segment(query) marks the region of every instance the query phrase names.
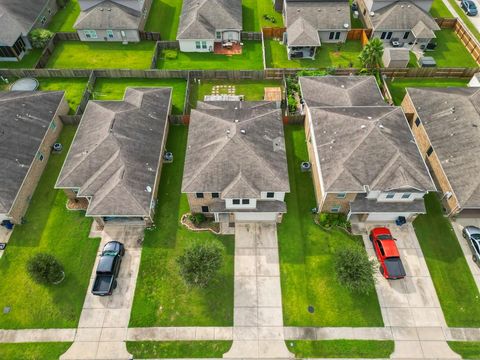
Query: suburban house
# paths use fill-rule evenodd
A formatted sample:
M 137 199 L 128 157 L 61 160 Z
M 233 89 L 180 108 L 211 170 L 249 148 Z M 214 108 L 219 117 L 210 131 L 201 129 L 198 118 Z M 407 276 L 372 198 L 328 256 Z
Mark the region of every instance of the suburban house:
M 32 48 L 28 36 L 29 32 L 35 28 L 45 27 L 57 11 L 57 5 L 56 0 L 25 0 L 21 1 L 15 0 L 0 0 L 0 61 L 20 61 L 28 50 Z
M 69 107 L 65 99 L 63 91 L 48 92 L 38 91 L 34 92 L 13 91 L 9 92 L 0 92 L 0 122 L 1 128 L 0 139 L 0 181 L 2 185 L 0 193 L 0 222 L 9 222 L 15 224 L 20 224 L 29 205 L 30 200 L 45 168 L 54 144 L 58 137 L 63 126 L 59 116 L 68 114 Z
M 171 110 L 172 88 L 127 88 L 123 101 L 90 101 L 87 105 L 76 134 L 56 184 L 56 189 L 64 189 L 71 203 L 85 203 L 86 216 L 94 217 L 99 225 L 119 222 L 123 223 L 152 225 L 158 187 L 164 155 L 168 128 L 168 118 Z
M 346 41 L 348 32 L 351 28 L 350 8 L 348 0 L 331 0 L 327 1 L 319 0 L 285 0 L 283 11 L 283 15 L 286 26 L 286 30 L 283 41 L 287 47 L 288 59 L 300 58 L 315 59 L 316 49 L 324 43 L 343 43 Z
M 422 155 L 426 160 L 427 164 L 439 190 L 442 194 L 442 201 L 448 215 L 467 216 L 478 216 L 480 212 L 480 180 L 478 176 L 478 170 L 480 166 L 479 152 L 480 148 L 480 89 L 474 87 L 466 88 L 408 88 L 402 106 L 408 118 Z
M 393 46 L 398 47 L 404 46 L 410 48 L 418 44 L 419 50 L 425 49 L 432 39 L 436 37 L 434 32 L 441 29 L 429 13 L 433 0 L 412 1 L 404 0 L 399 1 L 391 0 L 358 0 L 359 9 L 360 15 L 363 19 L 367 27 L 372 29 L 372 33 L 371 37 L 378 37 L 386 43 L 392 43 Z
M 386 106 L 373 77 L 319 77 L 313 82 L 311 78 L 300 78 L 301 89 L 304 95 L 306 120 L 305 124 L 307 143 L 315 190 L 318 212 L 346 213 L 352 222 L 393 222 L 401 216 L 411 222 L 418 214 L 425 213 L 424 196 L 427 192 L 436 190 L 416 144 L 404 114 L 400 107 Z M 315 81 L 318 86 L 313 93 Z M 324 94 L 330 94 L 325 99 Z
M 282 214 L 286 212 L 285 193 L 290 192 L 281 109 L 274 102 L 260 101 L 256 102 L 240 101 L 214 101 L 212 102 L 198 102 L 196 108 L 191 113 L 182 188 L 182 192 L 187 194 L 191 212 L 213 217 L 221 226 L 222 231 L 228 230 L 232 223 L 245 221 L 264 221 L 281 222 Z
M 143 30 L 146 23 L 152 2 L 152 0 L 78 0 L 81 11 L 73 27 L 76 29 L 81 41 L 103 41 L 140 42 L 140 37 L 139 31 Z
M 183 0 L 183 5 L 177 35 L 181 51 L 186 52 L 222 52 L 223 48 L 241 52 L 242 11 L 242 0 Z

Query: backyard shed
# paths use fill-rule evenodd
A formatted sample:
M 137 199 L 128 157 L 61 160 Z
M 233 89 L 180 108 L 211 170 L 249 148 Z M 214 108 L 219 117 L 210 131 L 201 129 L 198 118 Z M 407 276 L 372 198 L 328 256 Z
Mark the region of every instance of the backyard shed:
M 386 68 L 405 68 L 408 66 L 410 54 L 408 48 L 387 48 L 384 52 L 382 59 L 383 63 Z

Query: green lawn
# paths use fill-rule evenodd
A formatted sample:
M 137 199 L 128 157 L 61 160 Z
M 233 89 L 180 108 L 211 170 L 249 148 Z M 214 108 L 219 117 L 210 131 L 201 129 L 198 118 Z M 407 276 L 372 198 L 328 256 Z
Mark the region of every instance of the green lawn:
M 72 126 L 65 126 L 59 141 L 64 145 L 65 149 L 60 155 L 52 155 L 35 192 L 26 215 L 26 223 L 15 228 L 5 253 L 0 260 L 0 271 L 2 278 L 0 285 L 0 309 L 11 306 L 11 312 L 0 316 L 0 329 L 28 328 L 73 328 L 77 326 L 100 239 L 88 239 L 92 219 L 84 217 L 84 211 L 68 211 L 65 206 L 67 199 L 63 191 L 53 189 L 57 177 L 76 129 Z M 65 267 L 66 278 L 61 284 L 46 286 L 36 284 L 28 276 L 25 269 L 27 261 L 33 254 L 46 251 L 56 256 Z
M 68 342 L 53 343 L 4 343 L 0 344 L 0 358 L 7 360 L 57 360 L 72 344 Z
M 317 51 L 315 60 L 288 60 L 286 47 L 279 42 L 272 39 L 265 39 L 265 48 L 266 64 L 267 68 L 312 68 L 341 67 L 345 68 L 349 67 L 360 68 L 361 66 L 358 57 L 362 49 L 360 41 L 348 41 L 342 45 L 339 52 L 337 44 L 324 43 Z
M 244 31 L 249 31 L 260 32 L 263 27 L 283 27 L 283 21 L 282 14 L 275 11 L 274 6 L 272 0 L 242 0 L 243 16 L 243 27 Z M 268 20 L 264 18 L 264 14 L 274 18 L 274 23 L 269 18 Z
M 137 43 L 131 43 L 127 45 L 116 42 L 99 42 L 91 43 L 75 41 L 63 41 L 57 45 L 47 64 L 47 68 L 67 68 L 78 69 L 89 68 L 93 69 L 104 68 L 143 69 L 148 69 L 150 68 L 154 50 L 155 42 L 151 41 L 144 41 Z
M 222 358 L 223 354 L 229 350 L 232 344 L 232 341 L 166 341 L 162 342 L 148 341 L 142 342 L 127 342 L 127 350 L 133 355 L 135 359 L 171 358 Z
M 22 68 L 29 69 L 34 68 L 40 57 L 42 53 L 43 49 L 32 49 L 23 57 L 21 61 L 17 62 L 10 62 L 0 61 L 0 69 L 3 68 Z
M 70 108 L 69 114 L 74 114 L 82 98 L 83 93 L 85 90 L 88 79 L 86 78 L 38 78 L 39 84 L 39 90 L 48 91 L 55 91 L 62 90 L 66 91 L 66 99 L 69 104 Z
M 233 326 L 233 270 L 234 236 L 216 236 L 209 232 L 191 232 L 179 223 L 181 216 L 189 211 L 186 195 L 181 195 L 181 186 L 187 138 L 187 126 L 171 126 L 166 149 L 173 152 L 175 158 L 174 162 L 163 166 L 155 219 L 156 229 L 146 231 L 143 247 L 140 271 L 138 278 L 130 322 L 130 327 L 167 326 Z M 176 259 L 192 241 L 212 241 L 224 246 L 224 264 L 217 279 L 204 289 L 188 288 L 179 276 Z
M 92 98 L 95 100 L 119 100 L 123 99 L 125 91 L 127 87 L 154 87 L 158 86 L 163 87 L 173 87 L 172 112 L 174 114 L 183 114 L 186 89 L 186 79 L 154 79 L 132 78 L 97 78 Z
M 373 292 L 366 296 L 349 292 L 337 282 L 333 263 L 335 251 L 346 246 L 364 246 L 360 236 L 351 236 L 340 229 L 324 230 L 314 223 L 310 210 L 316 206 L 311 173 L 300 172 L 300 163 L 308 159 L 303 125 L 289 125 L 285 127 L 285 132 L 291 191 L 286 197 L 288 211 L 278 229 L 284 322 L 286 326 L 348 327 L 353 326 L 384 326 L 376 293 Z M 308 313 L 308 306 L 314 306 L 314 313 Z
M 430 14 L 435 18 L 454 18 L 454 17 L 445 5 L 442 0 L 433 0 L 433 2 L 432 6 L 430 10 Z
M 409 68 L 417 68 L 419 67 L 417 58 L 414 52 L 410 51 L 409 54 L 409 62 L 407 66 Z
M 361 18 L 354 18 L 353 13 L 354 12 L 350 10 L 351 26 L 352 29 L 357 29 L 366 28 L 360 19 Z M 350 6 L 354 2 L 353 0 L 349 0 Z
M 437 46 L 434 51 L 426 51 L 424 56 L 432 56 L 435 60 L 438 67 L 467 67 L 474 68 L 479 66 L 457 36 L 453 29 L 444 29 L 435 33 Z
M 441 204 L 435 193 L 430 193 L 424 198 L 428 214 L 419 216 L 413 223 L 418 239 L 426 261 L 448 326 L 453 327 L 480 327 L 480 296 L 479 292 L 451 224 L 448 218 L 444 217 Z
M 256 80 L 242 80 L 238 81 L 218 80 L 202 80 L 200 85 L 193 82 L 190 99 L 190 104 L 192 108 L 195 108 L 198 100 L 203 101 L 205 95 L 211 95 L 212 93 L 213 86 L 220 85 L 235 86 L 235 95 L 244 95 L 246 101 L 260 101 L 264 99 L 264 87 L 283 87 L 281 81 L 275 80 L 260 81 Z M 227 94 L 226 89 L 221 89 L 219 94 Z
M 307 340 L 295 341 L 291 341 L 287 340 L 286 343 L 290 352 L 294 353 L 296 358 L 389 358 L 394 350 L 394 341 L 352 340 L 329 340 L 311 341 Z
M 49 24 L 48 29 L 53 32 L 76 32 L 73 26 L 80 12 L 80 7 L 77 0 L 68 0 L 64 8 L 59 9 Z
M 161 36 L 161 40 L 176 40 L 177 31 L 183 2 L 182 0 L 153 0 L 148 19 L 145 27 L 145 31 L 154 32 L 160 32 Z
M 160 54 L 157 64 L 157 68 L 161 69 L 184 70 L 263 70 L 262 43 L 258 41 L 244 41 L 243 51 L 241 55 L 237 55 L 229 56 L 211 53 L 183 52 L 177 51 L 177 57 L 174 59 L 169 59 L 163 58 Z
M 472 342 L 449 341 L 448 344 L 452 350 L 458 354 L 463 358 L 461 359 L 480 359 L 480 342 L 476 342 L 472 341 Z
M 393 80 L 388 80 L 387 84 L 393 99 L 395 105 L 400 105 L 406 93 L 406 88 L 409 87 L 465 87 L 468 83 L 470 79 L 452 79 L 430 78 L 414 78 L 410 79 L 406 78 L 396 78 Z

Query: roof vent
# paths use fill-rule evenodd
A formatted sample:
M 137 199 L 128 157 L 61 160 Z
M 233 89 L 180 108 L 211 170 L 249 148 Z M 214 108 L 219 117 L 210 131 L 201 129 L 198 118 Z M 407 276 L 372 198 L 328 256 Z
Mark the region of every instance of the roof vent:
M 150 193 L 152 192 L 152 188 L 150 186 L 146 186 L 146 190 L 149 194 Z
M 384 129 L 385 128 L 381 123 L 379 126 L 380 129 Z
M 242 129 L 240 130 L 241 134 L 245 135 L 246 134 L 246 130 L 244 129 Z
M 228 136 L 230 134 L 230 130 L 228 130 L 226 132 Z
M 300 13 L 301 10 L 298 8 L 297 9 L 297 13 Z
M 411 8 L 411 5 L 407 5 L 408 8 Z
M 371 116 L 367 116 L 367 117 L 370 121 L 372 118 Z
M 376 14 L 373 12 L 374 11 L 370 12 L 370 16 L 372 17 Z
M 103 8 L 99 8 L 99 11 L 103 11 L 104 9 Z
M 234 122 L 237 123 L 240 121 L 237 119 L 235 119 Z
M 365 125 L 361 125 L 361 129 L 366 129 L 367 126 Z
M 344 23 L 344 25 L 343 25 L 345 29 L 349 28 L 349 24 L 348 23 Z
M 111 11 L 111 8 L 108 8 L 107 11 Z

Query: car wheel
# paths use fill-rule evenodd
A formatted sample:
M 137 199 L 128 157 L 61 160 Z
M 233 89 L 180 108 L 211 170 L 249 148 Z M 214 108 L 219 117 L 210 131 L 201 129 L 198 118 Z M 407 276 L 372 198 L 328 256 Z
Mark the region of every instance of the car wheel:
M 113 289 L 116 289 L 117 287 L 117 280 L 114 280 L 113 287 Z
M 473 255 L 472 258 L 474 262 L 478 262 L 478 257 L 475 255 Z
M 379 269 L 380 272 L 383 276 L 384 274 L 384 270 L 382 266 L 380 264 Z

